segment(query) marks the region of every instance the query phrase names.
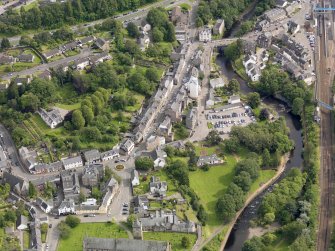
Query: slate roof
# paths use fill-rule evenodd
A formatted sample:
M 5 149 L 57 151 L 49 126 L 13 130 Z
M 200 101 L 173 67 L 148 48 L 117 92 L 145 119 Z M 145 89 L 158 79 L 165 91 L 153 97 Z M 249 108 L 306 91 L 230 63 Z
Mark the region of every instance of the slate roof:
M 163 251 L 170 250 L 168 242 L 156 241 L 139 240 L 129 239 L 117 239 L 95 238 L 89 238 L 91 237 L 83 239 L 83 251 L 95 250 L 118 251 Z

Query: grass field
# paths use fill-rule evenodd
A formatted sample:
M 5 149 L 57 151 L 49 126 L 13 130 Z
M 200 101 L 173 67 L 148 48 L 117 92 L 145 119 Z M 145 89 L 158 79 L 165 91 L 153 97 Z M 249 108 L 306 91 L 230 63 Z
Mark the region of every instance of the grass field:
M 243 61 L 243 57 L 241 56 L 240 58 L 236 60 L 233 64 L 233 68 L 235 69 L 237 73 L 242 79 L 247 80 L 248 80 L 248 77 L 246 73 L 245 74 L 245 69 L 242 62 Z
M 28 249 L 29 247 L 30 239 L 30 235 L 29 231 L 23 231 L 23 247 L 24 249 Z
M 236 162 L 235 157 L 231 156 L 226 156 L 226 162 L 221 165 L 210 167 L 209 171 L 206 172 L 201 170 L 194 171 L 189 174 L 191 188 L 195 190 L 200 199 L 201 204 L 203 205 L 208 215 L 206 231 L 210 231 L 211 228 L 220 225 L 220 221 L 217 217 L 215 211 L 215 205 L 217 200 L 219 196 L 223 194 L 228 186 L 231 182 L 234 176 L 234 169 Z M 206 233 L 209 234 L 209 232 Z
M 72 111 L 70 110 L 75 110 L 80 108 L 81 107 L 80 103 L 68 104 L 66 104 L 56 103 L 55 106 L 62 109 L 68 110 Z
M 81 223 L 75 228 L 71 230 L 70 237 L 65 240 L 60 240 L 58 246 L 57 251 L 69 251 L 69 247 L 71 251 L 80 251 L 83 249 L 82 244 L 83 239 L 86 235 L 88 237 L 111 238 L 128 238 L 126 231 L 122 229 L 122 228 L 115 224 L 109 223 Z
M 196 240 L 196 235 L 194 234 L 181 233 L 161 232 L 144 232 L 143 235 L 144 240 L 146 240 L 167 241 L 171 243 L 173 251 L 178 251 L 191 250 L 191 249 L 194 244 Z M 191 244 L 189 248 L 186 249 L 182 247 L 181 242 L 182 238 L 185 237 L 185 236 L 189 238 Z
M 276 171 L 274 170 L 261 170 L 260 173 L 259 177 L 253 183 L 250 188 L 249 195 L 256 191 L 258 188 L 269 180 L 275 175 Z

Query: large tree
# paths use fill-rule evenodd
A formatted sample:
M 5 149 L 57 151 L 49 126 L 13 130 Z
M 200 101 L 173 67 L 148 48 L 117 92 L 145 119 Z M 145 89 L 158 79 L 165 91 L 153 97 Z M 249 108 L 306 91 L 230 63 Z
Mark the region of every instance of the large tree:
M 154 160 L 153 162 L 152 158 L 144 156 L 145 157 L 139 157 L 135 159 L 135 168 L 141 170 L 149 170 L 153 168 L 154 166 Z
M 71 120 L 73 125 L 75 128 L 76 129 L 80 129 L 85 126 L 85 120 L 83 116 L 81 111 L 79 110 L 75 110 L 72 115 L 72 120 Z

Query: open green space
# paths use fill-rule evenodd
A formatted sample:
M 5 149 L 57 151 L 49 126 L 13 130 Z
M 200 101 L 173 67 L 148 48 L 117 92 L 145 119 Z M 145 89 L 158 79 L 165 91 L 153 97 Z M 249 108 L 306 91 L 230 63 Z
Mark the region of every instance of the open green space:
M 191 249 L 195 243 L 196 239 L 196 235 L 194 234 L 181 233 L 163 232 L 144 232 L 143 235 L 144 240 L 166 241 L 170 242 L 172 246 L 172 250 L 175 251 L 180 251 L 191 250 Z M 189 238 L 190 242 L 190 246 L 186 249 L 181 245 L 181 241 L 183 237 L 185 237 Z
M 82 244 L 84 237 L 88 237 L 111 238 L 128 238 L 127 232 L 120 227 L 116 224 L 110 223 L 81 223 L 76 227 L 71 230 L 69 238 L 65 240 L 61 239 L 59 242 L 57 250 L 60 251 L 68 251 L 70 246 L 72 251 L 80 251 L 83 249 Z
M 276 171 L 274 170 L 261 170 L 259 173 L 259 177 L 253 182 L 250 188 L 249 193 L 250 194 L 254 193 L 257 189 L 272 178 L 276 173 Z
M 209 251 L 216 251 L 220 249 L 222 240 L 223 240 L 226 234 L 228 229 L 228 225 L 226 225 L 222 228 L 224 229 L 209 242 L 205 245 L 206 250 Z
M 245 69 L 243 65 L 243 56 L 242 56 L 239 58 L 232 64 L 234 69 L 241 78 L 245 80 L 248 80 L 248 77 L 246 73 L 245 74 Z
M 23 247 L 24 249 L 28 249 L 29 248 L 30 238 L 30 232 L 28 231 L 23 231 Z
M 71 111 L 72 110 L 79 109 L 80 107 L 80 103 L 69 104 L 65 104 L 57 103 L 54 105 L 59 108 Z
M 220 220 L 218 219 L 215 211 L 215 207 L 218 197 L 223 194 L 228 186 L 231 182 L 234 176 L 234 169 L 236 162 L 236 158 L 233 156 L 226 156 L 224 164 L 210 167 L 208 171 L 199 170 L 189 173 L 190 186 L 196 193 L 199 196 L 201 204 L 203 205 L 208 215 L 208 218 L 206 222 L 206 232 L 207 235 L 212 228 L 221 224 Z

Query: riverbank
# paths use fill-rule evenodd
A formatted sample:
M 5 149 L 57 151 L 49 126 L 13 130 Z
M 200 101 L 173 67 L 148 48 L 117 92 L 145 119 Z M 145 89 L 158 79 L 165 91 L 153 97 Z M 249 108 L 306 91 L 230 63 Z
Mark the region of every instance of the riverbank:
M 225 235 L 225 237 L 221 243 L 221 245 L 220 250 L 224 250 L 225 246 L 227 242 L 231 232 L 237 220 L 240 216 L 244 210 L 256 197 L 260 195 L 270 186 L 278 179 L 285 170 L 286 165 L 289 160 L 289 154 L 285 154 L 281 159 L 281 163 L 278 168 L 276 174 L 270 180 L 265 183 L 260 187 L 251 195 L 248 197 L 242 209 L 240 209 L 234 218 L 229 225 L 229 226 Z

